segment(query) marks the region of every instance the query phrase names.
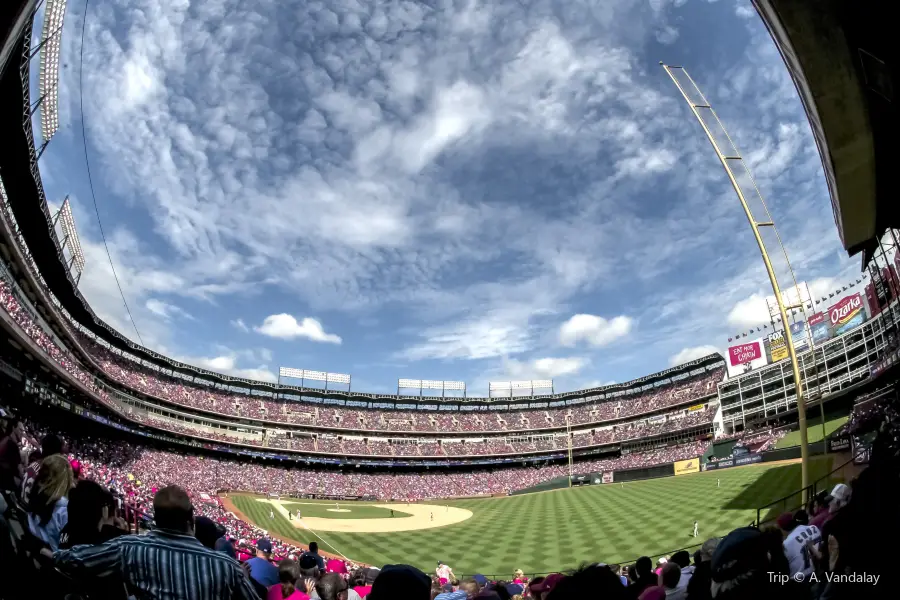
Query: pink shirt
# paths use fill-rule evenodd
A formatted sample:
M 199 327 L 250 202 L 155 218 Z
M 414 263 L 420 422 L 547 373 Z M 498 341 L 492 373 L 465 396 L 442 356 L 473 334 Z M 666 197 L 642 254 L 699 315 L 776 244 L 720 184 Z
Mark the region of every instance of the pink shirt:
M 305 593 L 297 589 L 288 597 L 284 597 L 282 594 L 282 588 L 281 584 L 276 584 L 268 588 L 266 600 L 310 600 L 309 596 Z

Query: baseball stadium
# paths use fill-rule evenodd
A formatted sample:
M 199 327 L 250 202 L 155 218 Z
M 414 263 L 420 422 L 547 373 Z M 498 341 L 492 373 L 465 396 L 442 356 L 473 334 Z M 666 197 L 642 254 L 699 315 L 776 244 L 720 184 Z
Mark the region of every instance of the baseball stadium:
M 875 522 L 884 540 L 900 532 L 895 506 L 900 472 L 900 225 L 885 156 L 896 131 L 896 65 L 883 9 L 769 0 L 700 7 L 677 2 L 571 8 L 461 3 L 348 7 L 167 6 L 153 1 L 12 0 L 0 7 L 0 492 L 0 600 L 40 589 L 52 598 L 275 599 L 559 600 L 583 595 L 625 599 L 880 598 L 891 556 L 866 536 Z M 747 42 L 738 56 L 724 39 Z

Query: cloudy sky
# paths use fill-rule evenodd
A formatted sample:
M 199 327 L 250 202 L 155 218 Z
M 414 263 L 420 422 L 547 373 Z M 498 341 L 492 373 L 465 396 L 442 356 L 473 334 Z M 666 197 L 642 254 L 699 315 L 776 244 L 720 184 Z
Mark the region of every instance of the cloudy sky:
M 112 257 L 143 344 L 174 357 L 225 372 L 272 380 L 280 365 L 352 374 L 355 390 L 391 391 L 398 377 L 465 380 L 472 395 L 485 395 L 490 380 L 553 378 L 559 391 L 637 377 L 726 346 L 729 334 L 766 321 L 767 282 L 745 218 L 708 142 L 658 61 L 685 65 L 714 105 L 752 169 L 775 217 L 800 280 L 824 290 L 856 274 L 858 267 L 840 248 L 818 154 L 793 85 L 760 19 L 746 0 L 480 1 L 476 0 L 313 2 L 94 0 L 88 8 L 84 52 L 83 120 L 96 200 Z M 135 340 L 100 237 L 83 147 L 79 76 L 84 0 L 71 0 L 65 22 L 61 80 L 61 130 L 40 162 L 48 199 L 57 204 L 69 194 L 87 259 L 80 288 L 100 316 Z

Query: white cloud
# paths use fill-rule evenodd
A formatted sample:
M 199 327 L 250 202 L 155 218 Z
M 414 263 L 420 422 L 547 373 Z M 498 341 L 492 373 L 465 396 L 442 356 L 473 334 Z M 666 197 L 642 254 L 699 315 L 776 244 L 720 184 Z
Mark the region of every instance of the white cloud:
M 689 362 L 693 360 L 707 356 L 714 353 L 718 353 L 721 351 L 713 345 L 702 345 L 701 346 L 689 347 L 684 348 L 670 358 L 669 362 L 670 366 L 674 366 Z
M 766 301 L 767 297 L 758 293 L 754 293 L 749 297 L 739 301 L 734 305 L 728 314 L 727 319 L 727 324 L 740 328 L 745 328 L 769 323 L 771 319 L 770 313 Z
M 230 321 L 230 324 L 237 329 L 243 332 L 249 332 L 249 328 L 246 324 L 241 318 L 237 318 L 237 319 Z
M 194 319 L 191 315 L 179 307 L 170 303 L 165 302 L 154 298 L 150 298 L 145 303 L 146 308 L 152 313 L 166 320 L 170 320 L 177 317 L 189 319 Z
M 514 360 L 507 360 L 505 364 L 507 371 L 512 378 L 519 379 L 544 379 L 577 374 L 588 364 L 588 360 L 581 357 L 545 357 L 523 362 Z
M 728 315 L 727 320 L 728 324 L 741 328 L 747 328 L 770 323 L 771 319 L 769 307 L 776 312 L 775 316 L 777 320 L 777 309 L 774 295 L 764 295 L 758 292 L 735 303 Z M 835 277 L 826 277 L 818 278 L 808 282 L 799 282 L 797 287 L 792 285 L 782 292 L 783 302 L 787 305 L 794 305 L 801 301 L 808 304 L 812 299 L 812 308 L 807 307 L 808 314 L 823 309 L 821 305 L 817 307 L 814 301 L 827 296 L 842 286 L 844 282 L 853 276 L 842 279 Z M 844 296 L 859 292 L 859 288 L 855 287 L 842 290 L 833 298 L 828 298 L 832 303 Z
M 633 323 L 631 318 L 623 315 L 617 316 L 609 320 L 599 316 L 587 314 L 576 314 L 560 326 L 559 333 L 559 342 L 565 346 L 573 346 L 582 341 L 594 347 L 604 346 L 621 337 L 626 335 L 631 331 Z
M 299 322 L 291 315 L 284 313 L 267 316 L 261 325 L 255 328 L 257 332 L 270 337 L 285 339 L 305 338 L 317 342 L 340 344 L 342 340 L 340 336 L 325 332 L 321 323 L 314 318 L 306 317 Z
M 242 368 L 237 366 L 237 359 L 235 355 L 221 355 L 223 356 L 210 357 L 178 358 L 183 362 L 217 372 L 250 379 L 262 381 L 273 382 L 277 381 L 277 377 L 266 365 L 250 368 Z

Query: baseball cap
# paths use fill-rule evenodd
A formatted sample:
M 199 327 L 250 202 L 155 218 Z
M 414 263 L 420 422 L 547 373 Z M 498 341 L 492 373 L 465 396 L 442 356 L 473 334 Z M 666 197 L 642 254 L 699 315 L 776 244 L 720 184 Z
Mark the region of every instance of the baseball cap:
M 479 586 L 484 586 L 487 582 L 487 578 L 482 574 L 474 574 L 473 578 Z
M 542 581 L 530 587 L 532 592 L 545 592 L 552 591 L 557 584 L 565 578 L 565 575 L 560 573 L 553 573 L 549 575 Z
M 452 584 L 448 583 L 445 583 L 441 588 L 442 592 L 447 593 L 451 593 L 453 592 L 453 588 Z
M 318 567 L 318 563 L 313 555 L 305 553 L 301 555 L 299 562 L 300 569 L 310 569 Z
M 326 564 L 326 573 L 333 573 L 344 574 L 348 573 L 346 565 L 343 561 L 336 559 L 329 559 Z
M 776 522 L 779 528 L 783 530 L 790 530 L 795 518 L 793 516 L 790 512 L 785 512 L 778 516 Z
M 712 538 L 705 541 L 702 545 L 700 550 L 702 559 L 710 562 L 722 538 Z
M 768 558 L 766 544 L 763 534 L 758 529 L 751 527 L 743 527 L 734 530 L 721 540 L 716 549 L 711 561 L 712 581 L 718 583 L 729 581 L 745 574 L 752 570 L 766 571 Z
M 272 553 L 272 544 L 268 539 L 262 538 L 257 541 L 256 546 L 258 550 L 267 553 Z
M 523 586 L 514 583 L 510 583 L 505 586 L 506 590 L 509 594 L 511 596 L 519 595 L 523 593 Z
M 851 489 L 847 484 L 839 483 L 832 489 L 831 494 L 833 501 L 836 500 L 842 503 L 842 504 L 846 504 L 850 499 L 851 495 Z

